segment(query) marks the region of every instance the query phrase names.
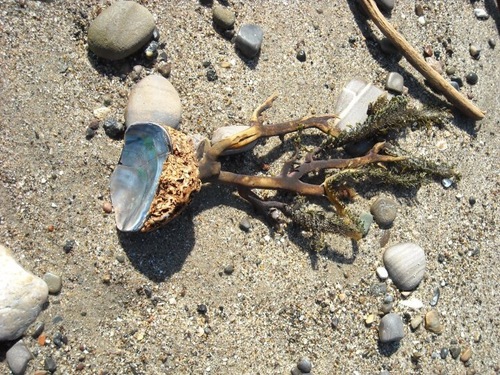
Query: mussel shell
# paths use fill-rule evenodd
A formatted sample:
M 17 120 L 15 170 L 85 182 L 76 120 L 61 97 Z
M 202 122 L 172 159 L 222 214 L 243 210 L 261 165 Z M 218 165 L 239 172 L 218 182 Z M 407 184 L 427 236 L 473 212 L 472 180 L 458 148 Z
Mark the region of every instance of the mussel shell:
M 129 126 L 125 133 L 124 144 L 120 160 L 111 177 L 110 188 L 112 203 L 114 207 L 117 227 L 120 231 L 139 231 L 143 226 L 148 214 L 151 204 L 156 193 L 163 166 L 172 148 L 170 137 L 166 130 L 157 124 L 149 123 L 140 123 Z

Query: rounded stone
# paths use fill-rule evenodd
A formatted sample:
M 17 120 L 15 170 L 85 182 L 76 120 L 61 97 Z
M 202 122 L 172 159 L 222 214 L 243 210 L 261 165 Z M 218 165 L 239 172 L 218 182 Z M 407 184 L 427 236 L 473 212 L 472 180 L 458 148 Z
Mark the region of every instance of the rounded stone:
M 391 199 L 387 198 L 378 198 L 371 206 L 370 211 L 373 216 L 375 221 L 381 228 L 386 229 L 391 227 L 396 217 L 397 211 L 397 205 L 395 201 Z
M 252 58 L 258 55 L 260 51 L 263 39 L 263 31 L 260 26 L 252 24 L 246 24 L 241 26 L 241 27 L 237 34 L 235 41 L 235 45 L 241 52 L 244 56 L 248 58 Z
M 42 279 L 23 269 L 14 259 L 10 250 L 0 244 L 0 286 L 0 317 L 0 341 L 7 341 L 14 340 L 21 336 L 36 319 L 48 297 L 48 288 L 46 283 Z
M 472 72 L 471 72 L 467 74 L 466 79 L 467 83 L 471 85 L 473 85 L 477 84 L 478 80 L 478 75 L 476 73 Z
M 312 369 L 312 365 L 308 358 L 302 358 L 297 364 L 297 368 L 303 373 L 310 373 Z
M 137 51 L 152 39 L 155 27 L 154 17 L 146 8 L 134 1 L 118 1 L 105 10 L 91 23 L 88 33 L 88 41 L 90 50 L 100 57 L 111 60 L 118 60 L 126 57 Z
M 165 78 L 159 75 L 150 75 L 141 80 L 132 90 L 128 102 L 125 115 L 125 123 L 127 128 L 131 125 L 137 123 L 154 123 L 166 127 L 179 128 L 181 117 L 181 101 L 178 93 L 171 83 Z
M 228 30 L 234 28 L 235 18 L 235 13 L 230 10 L 224 7 L 220 6 L 215 6 L 213 9 L 213 20 L 214 24 L 223 30 Z
M 425 328 L 429 331 L 437 334 L 441 334 L 443 332 L 444 328 L 440 321 L 439 314 L 436 310 L 431 310 L 425 314 Z
M 472 57 L 477 58 L 479 57 L 481 50 L 479 47 L 473 44 L 472 43 L 469 47 L 469 52 Z
M 388 11 L 392 11 L 395 5 L 395 0 L 376 0 L 376 4 L 380 7 L 381 10 Z
M 359 223 L 360 221 L 363 236 L 367 235 L 373 222 L 373 216 L 368 212 L 365 211 L 360 214 L 359 219 Z
M 385 267 L 381 267 L 377 267 L 376 271 L 377 275 L 378 276 L 380 280 L 386 280 L 389 276 L 389 275 Z
M 62 281 L 61 277 L 52 273 L 48 272 L 43 276 L 43 280 L 46 282 L 50 294 L 57 294 L 61 291 L 62 287 Z
M 6 358 L 8 365 L 10 369 L 14 375 L 22 375 L 25 373 L 28 363 L 33 357 L 32 353 L 28 349 L 25 345 L 21 339 L 13 346 L 8 350 L 6 354 Z
M 425 272 L 426 260 L 424 250 L 419 246 L 413 243 L 403 243 L 394 245 L 385 250 L 383 257 L 384 265 L 388 272 L 390 277 L 395 285 L 401 290 L 406 291 L 412 290 L 416 288 L 423 278 Z
M 382 343 L 386 343 L 390 342 L 399 341 L 404 337 L 404 332 L 403 323 L 401 317 L 397 314 L 393 313 L 389 313 L 382 318 L 379 324 L 379 338 Z

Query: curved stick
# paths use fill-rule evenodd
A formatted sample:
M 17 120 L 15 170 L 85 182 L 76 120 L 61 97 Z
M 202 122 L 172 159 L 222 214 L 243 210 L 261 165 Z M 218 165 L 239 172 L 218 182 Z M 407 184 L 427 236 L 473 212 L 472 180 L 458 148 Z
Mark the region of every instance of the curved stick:
M 427 63 L 409 43 L 394 28 L 385 18 L 378 9 L 374 0 L 360 0 L 364 8 L 367 12 L 372 20 L 382 32 L 399 50 L 412 65 L 416 69 L 436 88 L 442 92 L 444 96 L 464 114 L 475 120 L 481 120 L 485 115 L 483 111 L 470 102 L 433 69 Z

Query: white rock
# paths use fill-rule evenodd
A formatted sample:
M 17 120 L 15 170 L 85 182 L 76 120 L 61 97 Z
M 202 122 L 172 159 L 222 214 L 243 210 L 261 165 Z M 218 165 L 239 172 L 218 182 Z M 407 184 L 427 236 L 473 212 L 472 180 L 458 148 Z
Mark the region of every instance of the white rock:
M 132 90 L 129 98 L 125 115 L 125 121 L 127 129 L 131 124 L 152 122 L 165 127 L 179 128 L 181 117 L 181 101 L 178 93 L 172 84 L 164 77 L 157 75 L 150 75 L 141 80 Z
M 379 266 L 381 267 L 377 267 L 376 271 L 377 275 L 378 276 L 380 280 L 386 280 L 389 276 L 389 275 L 385 267 Z
M 36 319 L 48 297 L 48 289 L 47 285 L 43 280 L 22 268 L 12 256 L 12 252 L 0 244 L 0 341 L 6 341 L 13 340 L 21 336 L 30 325 Z
M 489 14 L 483 9 L 479 8 L 475 8 L 477 9 L 474 9 L 474 13 L 476 17 L 476 18 L 484 20 L 489 18 Z
M 425 272 L 426 262 L 424 250 L 419 246 L 413 243 L 403 243 L 389 247 L 384 253 L 383 258 L 384 264 L 394 284 L 401 290 L 408 291 L 416 288 L 423 278 Z
M 424 306 L 422 301 L 416 298 L 411 298 L 407 300 L 402 300 L 399 302 L 399 306 L 400 305 L 410 308 L 414 310 L 418 310 L 420 309 Z
M 249 126 L 241 125 L 233 125 L 221 127 L 215 130 L 212 136 L 211 141 L 212 145 L 220 141 L 236 134 L 249 128 Z M 245 152 L 251 149 L 255 146 L 256 142 L 255 141 L 242 148 L 233 150 L 228 150 L 223 153 L 223 155 L 230 155 Z

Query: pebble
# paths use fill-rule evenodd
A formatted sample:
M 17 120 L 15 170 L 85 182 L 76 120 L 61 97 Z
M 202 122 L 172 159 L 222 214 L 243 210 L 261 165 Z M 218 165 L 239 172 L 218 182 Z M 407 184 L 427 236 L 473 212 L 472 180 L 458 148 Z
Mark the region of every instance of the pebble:
M 450 81 L 450 84 L 458 91 L 460 91 L 460 87 L 458 83 L 455 81 Z
M 440 355 L 441 359 L 446 359 L 446 357 L 447 357 L 449 353 L 449 349 L 447 348 L 442 348 L 440 351 Z
M 158 42 L 153 40 L 149 43 L 144 52 L 145 56 L 149 59 L 153 59 L 158 54 L 157 50 L 158 51 L 159 46 Z
M 381 267 L 377 267 L 376 271 L 377 275 L 381 281 L 386 280 L 389 276 L 389 275 L 385 267 L 379 266 Z
M 393 313 L 389 313 L 382 318 L 379 325 L 379 338 L 382 343 L 392 342 L 396 341 L 400 341 L 404 336 L 404 332 L 403 323 L 401 317 L 397 314 Z
M 404 85 L 404 78 L 399 73 L 395 72 L 390 72 L 387 76 L 385 86 L 386 89 L 396 93 L 401 94 L 403 93 Z
M 467 347 L 462 353 L 460 356 L 460 360 L 463 362 L 467 362 L 471 357 L 472 355 L 472 351 L 471 347 Z
M 0 320 L 0 341 L 7 341 L 14 340 L 20 337 L 36 319 L 48 297 L 48 288 L 46 283 L 42 279 L 23 269 L 12 256 L 12 252 L 4 246 L 0 245 L 0 285 L 2 285 L 0 296 L 0 309 L 2 316 Z
M 104 119 L 110 114 L 111 110 L 109 107 L 103 106 L 105 107 L 100 107 L 95 109 L 93 112 L 94 116 L 99 120 L 103 120 Z
M 421 3 L 417 3 L 415 6 L 415 14 L 419 17 L 424 15 L 424 9 Z
M 453 182 L 451 179 L 446 178 L 441 181 L 443 187 L 446 189 L 452 186 Z
M 299 50 L 296 55 L 297 60 L 301 62 L 305 62 L 307 58 L 306 53 L 304 50 Z
M 207 312 L 207 306 L 205 304 L 201 304 L 197 306 L 197 312 L 201 314 L 206 314 Z
M 224 268 L 224 272 L 226 275 L 230 275 L 233 274 L 234 270 L 234 266 L 233 265 L 229 265 Z
M 297 367 L 296 365 L 295 367 L 293 367 L 291 371 L 291 375 L 302 375 L 302 373 Z
M 61 291 L 62 285 L 62 281 L 61 277 L 52 273 L 48 272 L 43 276 L 43 279 L 46 283 L 48 287 L 49 293 L 55 295 L 53 294 L 57 294 Z
M 478 80 L 478 75 L 476 73 L 472 72 L 471 72 L 467 74 L 466 79 L 467 83 L 471 85 L 473 85 L 477 84 Z
M 426 21 L 425 16 L 422 16 L 418 17 L 417 21 L 420 25 L 424 26 L 426 23 Z
M 103 212 L 107 213 L 107 214 L 111 213 L 113 209 L 112 204 L 112 203 L 108 201 L 104 201 L 102 205 Z
M 439 314 L 436 310 L 431 310 L 425 314 L 425 328 L 431 332 L 438 334 L 440 334 L 443 332 L 444 328 L 440 321 Z
M 297 368 L 303 373 L 310 373 L 312 369 L 312 363 L 306 358 L 302 358 L 297 364 Z
M 469 48 L 469 52 L 471 56 L 475 58 L 479 58 L 479 57 L 481 50 L 479 47 L 473 44 L 470 44 Z
M 29 361 L 33 359 L 33 355 L 32 354 L 25 345 L 21 339 L 16 344 L 11 347 L 6 353 L 6 358 L 8 365 L 10 369 L 14 375 L 23 375 L 25 372 Z
M 44 369 L 52 373 L 56 371 L 57 367 L 57 365 L 54 359 L 50 356 L 49 356 L 45 358 L 44 363 Z
M 426 262 L 424 250 L 416 244 L 412 243 L 400 243 L 392 246 L 385 250 L 383 257 L 384 265 L 388 272 L 390 277 L 395 285 L 401 290 L 406 291 L 412 290 L 416 288 L 423 278 L 425 272 Z
M 134 53 L 144 46 L 148 41 L 152 39 L 155 28 L 155 23 L 153 15 L 143 6 L 134 1 L 118 1 L 104 10 L 90 25 L 88 32 L 88 42 L 90 50 L 100 57 L 111 60 L 117 60 L 122 59 Z
M 488 44 L 490 47 L 490 48 L 494 49 L 496 46 L 496 40 L 493 38 L 489 38 L 488 40 Z
M 123 136 L 124 128 L 123 124 L 119 123 L 116 119 L 112 118 L 107 118 L 103 123 L 103 128 L 107 136 L 113 139 L 118 139 L 122 137 Z
M 373 216 L 375 221 L 382 229 L 386 229 L 391 227 L 396 217 L 397 211 L 397 203 L 393 200 L 389 198 L 379 198 L 370 206 L 370 211 Z
M 385 294 L 386 292 L 387 294 L 387 285 L 384 283 L 375 283 L 377 284 L 373 284 L 370 289 L 370 293 L 374 296 L 380 296 Z
M 239 225 L 240 229 L 246 232 L 249 232 L 251 228 L 251 224 L 249 218 L 245 216 L 244 219 L 243 217 L 239 223 Z
M 74 240 L 67 240 L 63 247 L 63 251 L 66 253 L 68 253 L 72 251 L 76 244 L 76 241 Z
M 461 348 L 455 344 L 452 344 L 452 345 L 449 349 L 450 354 L 453 359 L 457 359 L 460 355 L 461 351 Z
M 125 117 L 125 123 L 127 128 L 134 123 L 144 123 L 151 122 L 166 127 L 179 128 L 181 117 L 181 101 L 178 93 L 172 84 L 165 78 L 159 75 L 150 75 L 139 81 L 135 87 L 133 88 L 129 97 Z
M 162 76 L 166 78 L 170 77 L 171 72 L 172 68 L 172 64 L 170 62 L 160 61 L 157 66 L 157 70 Z
M 241 52 L 244 56 L 248 58 L 252 58 L 258 55 L 260 51 L 263 39 L 263 31 L 260 26 L 252 24 L 246 24 L 241 26 L 239 30 L 235 39 L 235 45 Z
M 392 11 L 392 8 L 393 10 L 395 4 L 395 0 L 376 0 L 377 5 L 379 6 L 381 10 L 386 11 Z
M 366 236 L 368 233 L 373 222 L 373 216 L 368 212 L 365 211 L 361 213 L 359 217 L 359 220 L 361 224 L 362 232 L 363 236 Z
M 208 81 L 211 82 L 216 81 L 218 78 L 218 76 L 214 68 L 213 67 L 209 67 L 211 68 L 207 69 L 206 76 Z
M 423 319 L 420 315 L 416 315 L 410 322 L 410 326 L 413 331 L 414 331 L 420 327 L 421 323 L 422 323 Z
M 433 296 L 430 302 L 430 305 L 434 307 L 435 306 L 436 306 L 439 300 L 440 296 L 440 291 L 439 287 L 436 287 L 434 290 Z
M 410 308 L 414 310 L 418 310 L 420 309 L 424 306 L 423 302 L 419 299 L 415 298 L 411 298 L 407 300 L 402 300 L 399 302 L 399 306 L 400 305 Z
M 474 15 L 475 15 L 477 19 L 483 20 L 487 20 L 489 18 L 489 14 L 483 9 L 478 8 L 474 9 Z
M 223 30 L 228 30 L 233 29 L 235 22 L 235 13 L 229 9 L 221 6 L 214 6 L 212 15 L 214 24 Z
M 43 331 L 45 327 L 44 323 L 40 321 L 37 321 L 31 325 L 28 330 L 27 333 L 29 335 L 33 338 L 35 339 L 38 338 Z

